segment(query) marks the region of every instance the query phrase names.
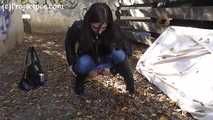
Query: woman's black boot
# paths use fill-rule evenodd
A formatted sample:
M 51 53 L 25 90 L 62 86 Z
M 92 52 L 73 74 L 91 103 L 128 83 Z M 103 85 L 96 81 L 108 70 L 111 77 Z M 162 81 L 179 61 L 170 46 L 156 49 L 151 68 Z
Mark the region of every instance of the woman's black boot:
M 125 60 L 125 61 L 114 66 L 113 69 L 117 72 L 115 73 L 119 73 L 124 79 L 126 85 L 126 89 L 128 90 L 130 94 L 134 94 L 135 89 L 134 86 L 134 80 L 133 75 L 130 68 L 127 60 Z
M 86 75 L 77 75 L 76 78 L 75 82 L 74 91 L 76 94 L 80 95 L 84 93 L 84 89 L 86 80 Z

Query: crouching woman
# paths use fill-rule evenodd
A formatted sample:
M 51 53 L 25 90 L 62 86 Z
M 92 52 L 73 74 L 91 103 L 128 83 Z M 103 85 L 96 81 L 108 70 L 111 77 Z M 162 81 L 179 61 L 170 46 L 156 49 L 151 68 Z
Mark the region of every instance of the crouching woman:
M 65 40 L 65 48 L 68 65 L 70 70 L 76 77 L 75 85 L 74 89 L 75 93 L 80 95 L 84 93 L 85 80 L 89 73 L 93 71 L 99 71 L 106 68 L 110 68 L 113 73 L 117 73 L 124 77 L 126 88 L 130 94 L 134 94 L 134 82 L 133 75 L 129 67 L 128 60 L 128 55 L 129 53 L 125 43 L 125 35 L 121 31 L 119 27 L 113 20 L 112 12 L 110 8 L 107 4 L 103 3 L 94 3 L 89 9 L 86 13 L 83 20 L 75 21 L 72 26 L 68 29 Z

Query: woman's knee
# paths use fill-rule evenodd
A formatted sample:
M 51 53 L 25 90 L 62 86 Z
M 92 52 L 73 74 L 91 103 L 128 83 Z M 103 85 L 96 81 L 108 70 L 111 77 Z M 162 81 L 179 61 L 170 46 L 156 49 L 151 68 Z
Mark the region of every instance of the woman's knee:
M 121 63 L 121 62 L 125 61 L 126 57 L 127 57 L 124 51 L 120 49 L 118 50 L 113 50 L 112 55 L 112 59 L 115 64 Z
M 77 62 L 75 66 L 75 70 L 77 73 L 84 74 L 88 74 L 91 70 L 95 68 L 95 64 L 93 58 L 88 55 L 84 55 L 80 57 L 77 61 Z

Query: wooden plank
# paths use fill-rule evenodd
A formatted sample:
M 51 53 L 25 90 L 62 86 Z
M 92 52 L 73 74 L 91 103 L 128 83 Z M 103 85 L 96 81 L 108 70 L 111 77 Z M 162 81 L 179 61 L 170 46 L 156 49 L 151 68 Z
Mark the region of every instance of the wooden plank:
M 213 6 L 210 6 L 206 7 L 182 7 L 166 8 L 151 8 L 145 7 L 145 8 L 135 12 L 140 12 L 145 15 L 143 16 L 150 17 L 161 17 L 163 15 L 167 16 L 171 18 L 183 19 L 196 20 L 206 20 L 213 21 Z M 139 16 L 134 16 L 137 17 L 141 17 Z M 133 9 L 132 11 L 134 11 Z
M 213 21 L 213 6 L 209 6 L 211 7 L 195 7 L 191 8 L 187 7 L 173 8 L 156 8 L 148 10 L 149 16 L 152 17 L 158 16 L 159 17 L 163 15 L 167 15 L 169 17 L 178 19 L 182 19 L 197 20 L 206 20 Z
M 136 21 L 147 22 L 151 22 L 152 20 L 152 18 L 150 17 L 138 17 L 126 16 L 122 16 L 121 15 L 120 20 L 125 21 Z
M 148 9 L 151 9 L 153 7 L 149 7 L 146 6 L 142 7 L 122 7 L 119 9 L 123 11 L 133 9 L 139 9 L 141 10 L 146 9 L 144 10 Z

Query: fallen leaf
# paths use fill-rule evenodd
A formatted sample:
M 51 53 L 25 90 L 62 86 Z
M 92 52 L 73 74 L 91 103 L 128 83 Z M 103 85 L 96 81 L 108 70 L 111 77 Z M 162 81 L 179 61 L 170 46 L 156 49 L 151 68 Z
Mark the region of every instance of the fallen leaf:
M 127 111 L 128 109 L 128 107 L 124 107 L 120 110 L 123 111 Z
M 168 120 L 168 118 L 166 116 L 162 115 L 159 120 Z

